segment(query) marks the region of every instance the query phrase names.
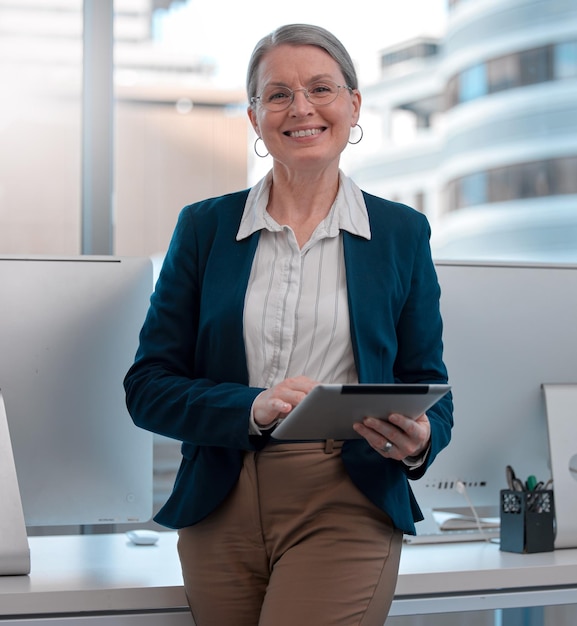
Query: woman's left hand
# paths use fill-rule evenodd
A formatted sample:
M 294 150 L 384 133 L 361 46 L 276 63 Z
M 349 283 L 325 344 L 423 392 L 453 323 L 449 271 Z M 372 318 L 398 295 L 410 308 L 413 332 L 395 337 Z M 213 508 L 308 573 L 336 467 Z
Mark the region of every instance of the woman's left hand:
M 415 419 L 398 414 L 391 414 L 386 420 L 372 417 L 367 417 L 361 422 L 355 424 L 354 429 L 359 434 L 380 454 L 384 457 L 401 461 L 408 457 L 418 457 L 426 450 L 429 444 L 431 430 L 429 421 L 425 413 Z

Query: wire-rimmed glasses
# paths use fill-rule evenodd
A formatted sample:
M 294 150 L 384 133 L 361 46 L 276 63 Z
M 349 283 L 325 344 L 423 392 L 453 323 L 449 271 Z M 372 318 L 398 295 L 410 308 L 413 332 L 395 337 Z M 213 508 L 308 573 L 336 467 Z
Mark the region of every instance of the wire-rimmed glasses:
M 330 104 L 335 101 L 341 89 L 353 90 L 347 85 L 339 85 L 330 80 L 314 81 L 305 88 L 293 90 L 285 86 L 279 85 L 267 85 L 263 90 L 260 96 L 252 97 L 251 104 L 259 103 L 266 109 L 270 111 L 281 111 L 286 109 L 293 103 L 296 92 L 302 91 L 309 102 L 316 106 L 322 106 Z

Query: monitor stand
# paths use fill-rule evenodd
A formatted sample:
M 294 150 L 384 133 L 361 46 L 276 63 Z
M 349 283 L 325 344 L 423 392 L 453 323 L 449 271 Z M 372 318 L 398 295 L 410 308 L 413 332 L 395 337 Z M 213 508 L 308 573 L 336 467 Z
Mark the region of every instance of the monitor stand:
M 577 383 L 573 384 L 544 384 L 543 388 L 545 396 L 554 498 L 556 526 L 555 548 L 577 548 L 577 517 L 575 513 L 575 503 L 577 499 Z
M 2 513 L 0 517 L 0 575 L 27 575 L 30 571 L 30 553 L 23 512 L 14 461 L 4 401 L 0 389 L 0 501 L 2 505 Z

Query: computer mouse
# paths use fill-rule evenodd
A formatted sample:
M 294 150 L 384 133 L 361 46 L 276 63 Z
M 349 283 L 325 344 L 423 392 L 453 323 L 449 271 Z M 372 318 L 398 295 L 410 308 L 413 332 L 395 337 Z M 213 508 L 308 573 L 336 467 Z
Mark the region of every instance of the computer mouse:
M 157 543 L 159 539 L 159 533 L 155 531 L 151 530 L 141 529 L 126 531 L 126 535 L 131 542 L 136 545 L 153 545 Z

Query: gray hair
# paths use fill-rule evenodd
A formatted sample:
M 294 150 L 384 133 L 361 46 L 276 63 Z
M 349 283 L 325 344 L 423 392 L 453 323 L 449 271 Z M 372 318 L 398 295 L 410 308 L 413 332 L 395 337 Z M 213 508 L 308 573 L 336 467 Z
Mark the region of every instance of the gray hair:
M 271 50 L 281 45 L 286 44 L 295 46 L 306 45 L 313 45 L 325 51 L 337 62 L 344 76 L 347 86 L 353 89 L 358 89 L 358 80 L 353 62 L 348 52 L 341 42 L 331 33 L 322 27 L 305 24 L 291 24 L 280 27 L 260 40 L 254 49 L 249 62 L 246 80 L 246 88 L 249 101 L 257 95 L 258 70 L 263 57 Z

